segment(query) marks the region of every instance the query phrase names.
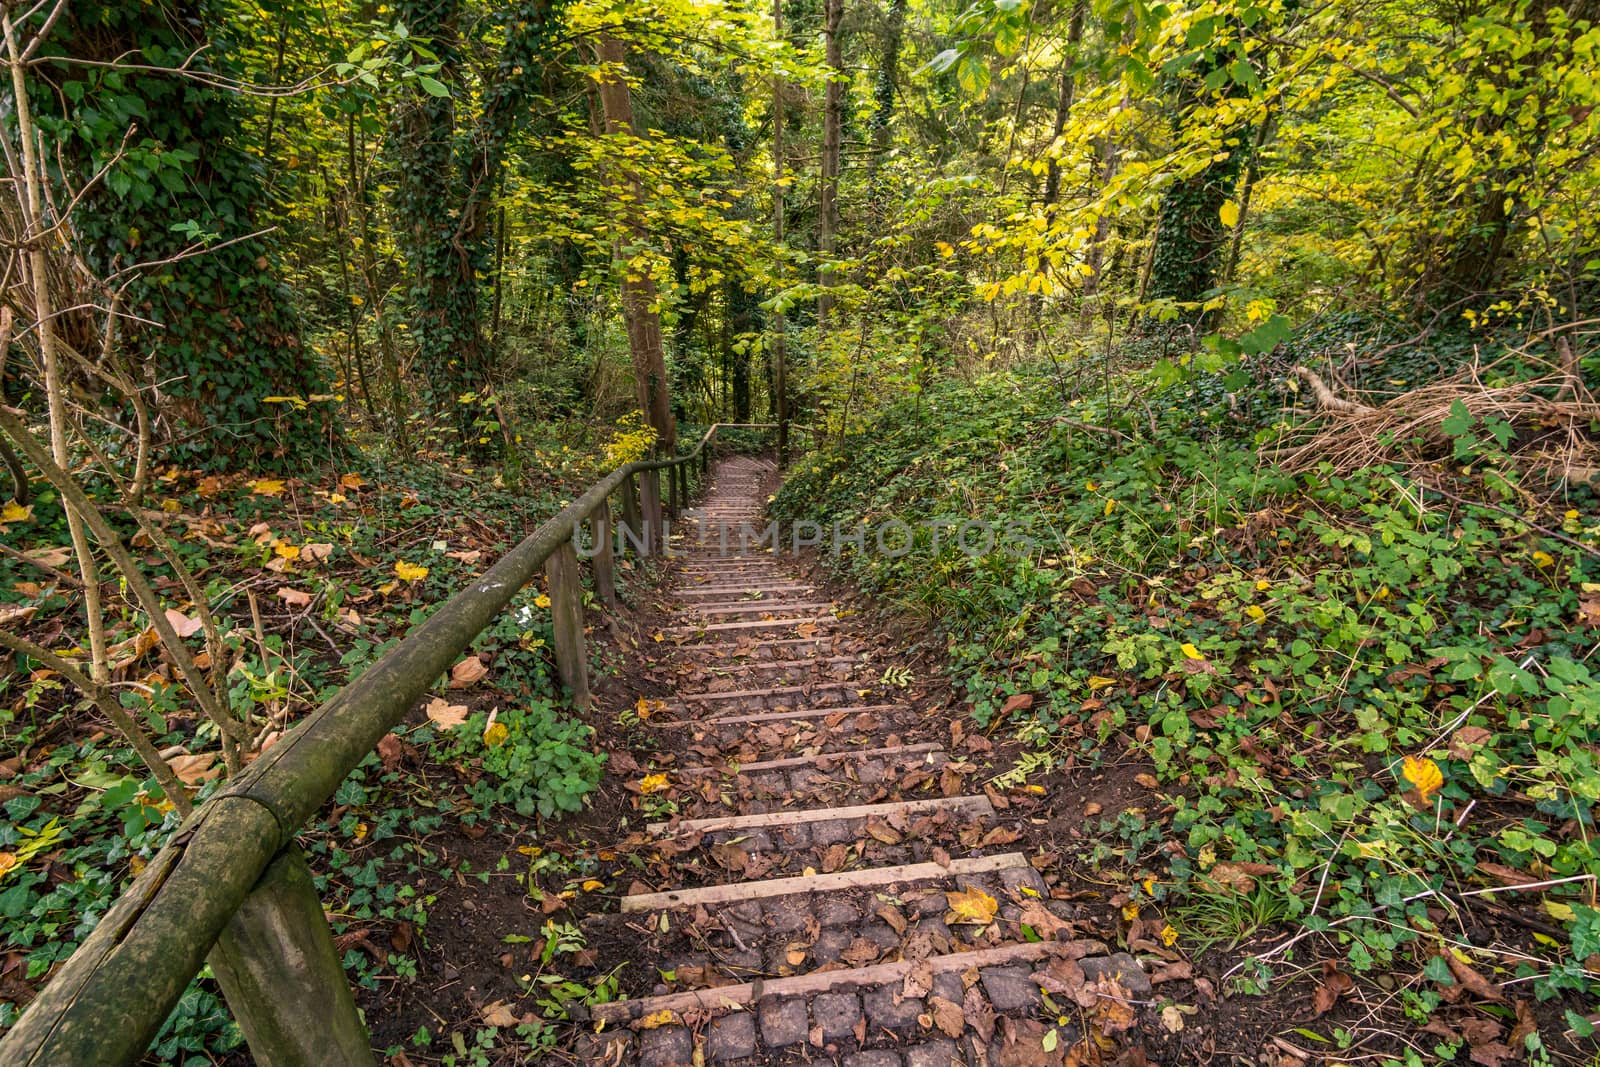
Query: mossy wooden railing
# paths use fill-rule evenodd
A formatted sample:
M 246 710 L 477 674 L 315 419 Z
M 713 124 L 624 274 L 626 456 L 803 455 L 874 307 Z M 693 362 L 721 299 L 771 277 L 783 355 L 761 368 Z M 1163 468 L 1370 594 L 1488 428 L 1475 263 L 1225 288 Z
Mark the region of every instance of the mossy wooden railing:
M 461 656 L 473 640 L 543 568 L 549 577 L 557 662 L 562 679 L 580 705 L 589 703 L 577 531 L 586 522 L 595 548 L 590 564 L 596 593 L 605 604 L 614 602 L 611 498 L 620 491 L 624 522 L 645 538 L 622 540 L 648 553 L 661 546 L 663 508 L 674 517 L 689 498 L 693 471 L 708 471 L 711 447 L 721 429 L 773 429 L 773 424 L 716 424 L 691 451 L 672 458 L 631 462 L 605 477 L 498 560 L 486 573 L 445 602 L 380 660 L 311 714 L 191 815 L 0 1040 L 0 1067 L 132 1064 L 142 1057 L 192 978 L 209 961 L 258 1063 L 263 1065 L 373 1063 L 372 1052 L 295 837 L 364 758 Z

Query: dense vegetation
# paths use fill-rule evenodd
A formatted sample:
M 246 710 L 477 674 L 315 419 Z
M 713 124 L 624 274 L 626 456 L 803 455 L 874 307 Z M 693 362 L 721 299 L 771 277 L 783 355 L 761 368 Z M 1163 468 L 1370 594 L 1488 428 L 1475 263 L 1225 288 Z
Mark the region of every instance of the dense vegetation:
M 1590 1034 L 1600 930 L 1594 833 L 1600 706 L 1588 663 L 1600 617 L 1596 325 L 1600 317 L 1600 5 L 1593 0 L 1180 0 L 776 0 L 772 7 L 711 0 L 438 0 L 372 4 L 184 0 L 157 6 L 61 2 L 5 6 L 4 195 L 0 200 L 0 665 L 0 1030 L 193 808 L 513 541 L 615 463 L 676 449 L 686 426 L 771 420 L 817 431 L 775 506 L 792 519 L 1016 524 L 1032 540 L 971 555 L 924 529 L 910 554 L 844 553 L 849 575 L 937 626 L 978 726 L 1021 743 L 1011 780 L 1045 783 L 1081 767 L 1136 765 L 1167 805 L 1103 821 L 1084 858 L 1120 876 L 1195 957 L 1228 952 L 1229 981 L 1270 992 L 1289 959 L 1335 959 L 1361 977 L 1409 976 L 1394 1010 L 1419 1028 L 1472 968 L 1457 950 L 1480 922 L 1520 925 L 1531 947 L 1493 981 L 1540 998 L 1577 1038 Z M 418 709 L 398 746 L 373 754 L 307 838 L 327 905 L 372 1019 L 404 1000 L 433 902 L 478 877 L 558 908 L 590 891 L 594 857 L 547 841 L 559 819 L 593 802 L 603 769 L 589 722 L 563 703 L 550 659 L 548 601 L 533 588 L 462 666 L 463 701 Z M 440 1034 L 376 1029 L 386 1042 L 460 1063 L 556 1042 L 555 1031 L 529 1021 Z M 170 1019 L 155 1058 L 204 1063 L 241 1039 L 205 980 Z M 474 841 L 503 816 L 497 871 L 426 844 L 441 825 Z M 549 918 L 546 960 L 583 946 Z M 411 931 L 382 950 L 368 936 L 377 918 Z M 1271 932 L 1317 952 L 1247 947 Z

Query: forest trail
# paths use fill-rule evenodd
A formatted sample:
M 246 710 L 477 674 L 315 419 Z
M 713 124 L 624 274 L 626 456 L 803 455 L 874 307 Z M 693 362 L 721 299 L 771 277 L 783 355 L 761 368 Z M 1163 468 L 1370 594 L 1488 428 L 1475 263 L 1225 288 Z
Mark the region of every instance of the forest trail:
M 595 1007 L 592 1018 L 606 1025 L 578 1050 L 584 1062 L 643 1065 L 828 1063 L 859 1067 L 1058 1063 L 1088 1025 L 1102 1037 L 1130 1027 L 1151 986 L 1135 959 L 1073 935 L 1078 906 L 1055 899 L 1025 853 L 1005 848 L 1024 836 L 1022 809 L 985 783 L 971 757 L 990 748 L 940 701 L 918 701 L 905 669 L 853 624 L 854 613 L 796 574 L 794 563 L 768 551 L 738 554 L 740 524 L 760 530 L 773 465 L 738 456 L 720 464 L 706 498 L 681 535 L 671 617 L 660 633 L 660 663 L 675 680 L 676 696 L 648 719 L 663 738 L 660 752 L 638 758 L 643 811 L 654 797 L 672 797 L 673 808 L 619 846 L 648 861 L 658 884 L 637 883 L 616 914 L 597 918 L 612 930 L 615 960 L 635 965 L 624 991 L 655 988 L 655 994 Z M 1041 1021 L 1041 987 L 1053 992 L 1059 1027 Z

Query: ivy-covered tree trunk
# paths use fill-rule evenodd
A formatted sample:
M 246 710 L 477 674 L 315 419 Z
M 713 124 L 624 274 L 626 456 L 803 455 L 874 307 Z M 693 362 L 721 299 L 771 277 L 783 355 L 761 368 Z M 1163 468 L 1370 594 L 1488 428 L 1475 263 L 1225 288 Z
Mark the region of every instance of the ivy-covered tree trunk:
M 880 191 L 877 186 L 878 173 L 888 149 L 898 81 L 899 62 L 908 0 L 891 0 L 883 33 L 882 49 L 874 90 L 874 109 L 872 119 L 872 142 L 871 165 L 875 202 Z
M 60 179 L 74 190 L 89 189 L 71 220 L 91 272 L 124 288 L 114 352 L 141 371 L 145 387 L 156 400 L 155 432 L 166 456 L 210 467 L 295 467 L 314 459 L 328 439 L 327 385 L 318 362 L 301 341 L 289 292 L 276 274 L 276 247 L 260 232 L 259 210 L 266 201 L 260 164 L 239 146 L 240 105 L 205 76 L 233 74 L 225 60 L 235 49 L 216 35 L 224 23 L 208 0 L 183 0 L 158 6 L 88 1 L 69 5 L 42 52 L 50 61 L 33 67 L 33 76 L 45 84 L 37 98 L 54 112 L 39 119 L 62 147 Z M 65 317 L 62 341 L 89 358 L 99 355 L 101 337 L 75 337 Z M 268 400 L 273 397 L 323 398 L 306 406 Z M 103 303 L 106 293 L 79 293 L 76 299 Z M 118 59 L 126 68 L 115 70 L 70 61 L 108 64 Z M 104 168 L 104 179 L 90 188 L 90 179 Z M 165 69 L 189 61 L 187 73 Z
M 550 0 L 533 0 L 495 11 L 506 35 L 491 78 L 486 81 L 481 115 L 474 128 L 458 132 L 455 96 L 461 92 L 460 0 L 401 0 L 396 10 L 414 36 L 427 38 L 441 63 L 439 80 L 415 79 L 395 122 L 398 180 L 394 200 L 411 277 L 410 301 L 419 365 L 436 412 L 452 411 L 464 438 L 475 441 L 474 408 L 457 402 L 464 393 L 488 397 L 493 370 L 482 321 L 480 287 L 492 271 L 495 241 L 492 219 L 505 151 L 536 81 L 541 78 L 559 4 Z

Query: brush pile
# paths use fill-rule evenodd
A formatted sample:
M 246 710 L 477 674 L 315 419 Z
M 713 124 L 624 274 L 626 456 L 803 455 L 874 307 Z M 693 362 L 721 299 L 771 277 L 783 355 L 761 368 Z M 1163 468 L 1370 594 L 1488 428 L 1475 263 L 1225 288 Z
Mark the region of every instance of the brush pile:
M 1375 405 L 1340 394 L 1308 367 L 1295 366 L 1291 375 L 1304 384 L 1316 403 L 1307 420 L 1269 453 L 1270 458 L 1290 474 L 1310 470 L 1325 462 L 1342 474 L 1385 463 L 1419 464 L 1453 458 L 1457 439 L 1463 432 L 1498 445 L 1490 429 L 1511 429 L 1502 449 L 1519 471 L 1540 481 L 1579 483 L 1600 475 L 1600 445 L 1592 429 L 1600 424 L 1600 405 L 1575 375 L 1564 372 L 1510 382 L 1488 372 L 1494 369 L 1472 366 L 1455 377 L 1419 387 Z M 1486 375 L 1499 384 L 1485 384 Z

